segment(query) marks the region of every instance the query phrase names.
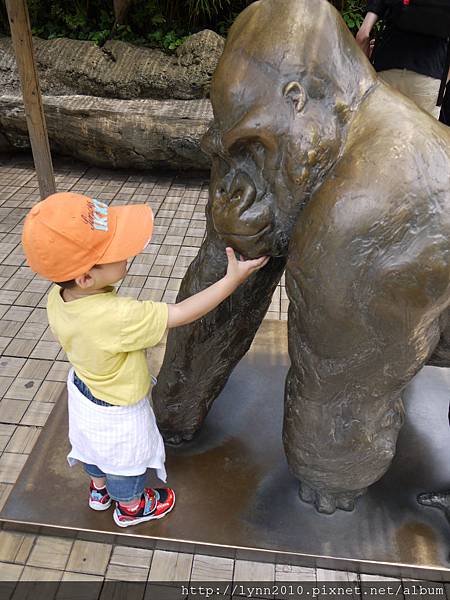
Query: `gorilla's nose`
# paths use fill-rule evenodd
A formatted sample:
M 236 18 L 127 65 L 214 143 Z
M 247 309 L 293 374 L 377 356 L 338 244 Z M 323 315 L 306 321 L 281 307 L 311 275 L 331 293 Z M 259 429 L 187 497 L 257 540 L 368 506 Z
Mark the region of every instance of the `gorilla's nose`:
M 237 172 L 228 185 L 226 178 L 218 182 L 213 191 L 212 215 L 216 231 L 220 234 L 228 234 L 244 236 L 252 236 L 257 234 L 270 223 L 271 218 L 269 208 L 257 201 L 257 189 L 250 177 L 245 172 Z
M 216 211 L 221 211 L 227 213 L 232 213 L 236 217 L 240 217 L 244 211 L 252 205 L 256 198 L 256 189 L 254 183 L 246 173 L 238 171 L 235 175 L 228 187 L 225 179 L 219 182 L 215 190 L 215 195 L 214 202 Z

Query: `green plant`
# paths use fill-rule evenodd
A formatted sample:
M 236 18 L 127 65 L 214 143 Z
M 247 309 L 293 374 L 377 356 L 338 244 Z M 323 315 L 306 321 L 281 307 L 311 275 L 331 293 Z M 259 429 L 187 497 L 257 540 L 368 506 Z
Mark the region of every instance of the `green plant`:
M 351 31 L 355 34 L 358 30 L 362 23 L 364 18 L 366 7 L 366 0 L 345 0 L 343 8 L 342 15 L 347 25 Z
M 184 42 L 187 36 L 180 35 L 175 31 L 173 30 L 166 32 L 160 29 L 153 32 L 147 36 L 147 39 L 155 45 L 160 46 L 166 50 L 173 51 Z
M 129 7 L 124 23 L 114 27 L 115 18 L 112 0 L 27 0 L 33 34 L 48 39 L 63 37 L 92 41 L 101 46 L 111 37 L 136 44 L 157 46 L 169 52 L 173 51 L 184 41 L 187 36 L 205 27 L 212 29 L 225 36 L 237 15 L 254 0 L 134 0 Z M 364 17 L 366 0 L 331 0 L 338 8 L 343 4 L 342 15 L 352 32 L 356 33 Z M 9 34 L 9 26 L 3 1 L 0 0 L 0 33 Z
M 188 10 L 190 18 L 195 21 L 203 16 L 207 16 L 210 20 L 223 10 L 223 5 L 230 5 L 231 0 L 188 0 Z

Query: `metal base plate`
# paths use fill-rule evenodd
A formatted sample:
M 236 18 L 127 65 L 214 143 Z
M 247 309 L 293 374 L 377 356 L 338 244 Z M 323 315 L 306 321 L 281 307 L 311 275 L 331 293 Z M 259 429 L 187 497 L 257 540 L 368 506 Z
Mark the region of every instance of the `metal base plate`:
M 125 536 L 129 542 L 169 549 L 323 567 L 356 570 L 384 575 L 450 580 L 449 545 L 449 525 L 441 511 L 417 505 L 415 498 L 419 491 L 450 488 L 450 442 L 447 415 L 450 393 L 450 370 L 427 367 L 410 384 L 405 394 L 407 418 L 398 443 L 398 453 L 389 472 L 360 499 L 353 514 L 338 511 L 332 516 L 321 515 L 298 499 L 298 483 L 289 473 L 281 442 L 284 380 L 289 363 L 287 352 L 286 322 L 264 322 L 251 349 L 234 372 L 197 438 L 183 447 L 167 449 L 168 482 L 177 492 L 177 507 L 167 518 L 124 530 L 114 526 L 111 511 L 96 513 L 87 507 L 87 480 L 80 467 L 69 468 L 65 460 L 68 452 L 66 407 L 65 396 L 60 399 L 36 445 L 0 516 L 1 520 L 53 528 Z M 161 359 L 163 347 L 155 352 Z

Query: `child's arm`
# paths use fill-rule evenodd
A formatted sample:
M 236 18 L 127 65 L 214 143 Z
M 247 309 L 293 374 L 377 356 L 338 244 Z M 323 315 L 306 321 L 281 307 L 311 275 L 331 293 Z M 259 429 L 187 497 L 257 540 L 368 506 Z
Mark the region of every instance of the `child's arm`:
M 196 294 L 176 304 L 168 304 L 168 328 L 173 328 L 193 322 L 206 314 L 215 308 L 225 299 L 235 291 L 238 286 L 242 283 L 254 272 L 258 270 L 267 264 L 269 257 L 263 257 L 253 260 L 237 261 L 234 252 L 231 248 L 226 248 L 228 262 L 228 266 L 226 275 L 216 283 Z

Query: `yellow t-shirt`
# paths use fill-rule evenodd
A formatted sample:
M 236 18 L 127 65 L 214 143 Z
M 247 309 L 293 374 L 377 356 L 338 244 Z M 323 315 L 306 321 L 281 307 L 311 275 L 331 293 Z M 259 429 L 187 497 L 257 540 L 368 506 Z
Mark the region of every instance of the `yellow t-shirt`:
M 47 307 L 48 320 L 52 331 L 65 351 L 79 378 L 88 386 L 94 397 L 112 404 L 126 406 L 140 401 L 149 391 L 151 379 L 144 349 L 155 345 L 161 340 L 167 327 L 168 315 L 168 304 L 148 301 L 142 301 L 118 296 L 112 287 L 110 292 L 97 294 L 68 302 L 63 301 L 60 286 L 54 286 L 49 293 Z

